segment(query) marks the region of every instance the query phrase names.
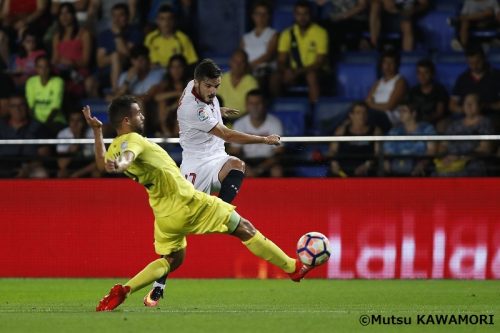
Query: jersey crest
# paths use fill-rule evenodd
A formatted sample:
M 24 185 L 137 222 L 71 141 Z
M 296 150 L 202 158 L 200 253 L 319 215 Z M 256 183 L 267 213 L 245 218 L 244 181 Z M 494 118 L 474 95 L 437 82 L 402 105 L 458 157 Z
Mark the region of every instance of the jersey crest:
M 202 108 L 198 110 L 198 117 L 200 121 L 204 121 L 208 119 L 209 117 L 209 115 L 207 113 L 204 109 L 205 108 Z

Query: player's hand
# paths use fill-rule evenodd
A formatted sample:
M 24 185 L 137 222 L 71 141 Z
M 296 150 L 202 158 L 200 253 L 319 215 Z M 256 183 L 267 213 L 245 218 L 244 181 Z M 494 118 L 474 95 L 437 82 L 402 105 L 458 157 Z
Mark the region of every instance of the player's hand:
M 117 165 L 116 160 L 106 160 L 105 163 L 105 168 L 106 172 L 111 173 L 117 173 Z
M 103 124 L 102 123 L 102 122 L 95 117 L 92 116 L 91 113 L 90 107 L 88 105 L 84 107 L 83 107 L 82 111 L 84 115 L 86 121 L 88 125 L 94 129 L 101 129 Z
M 221 107 L 220 109 L 222 117 L 227 117 L 232 115 L 236 115 L 240 114 L 240 112 L 239 110 L 226 107 Z
M 276 145 L 276 146 L 280 145 L 280 136 L 275 134 L 271 135 L 270 135 L 266 137 L 265 138 L 265 144 L 270 145 Z

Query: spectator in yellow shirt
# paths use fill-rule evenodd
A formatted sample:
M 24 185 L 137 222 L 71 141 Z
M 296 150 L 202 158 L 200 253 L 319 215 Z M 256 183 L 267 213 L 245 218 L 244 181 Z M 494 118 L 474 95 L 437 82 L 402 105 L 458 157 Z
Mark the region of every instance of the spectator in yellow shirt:
M 328 47 L 328 34 L 326 30 L 318 25 L 312 22 L 311 5 L 308 1 L 299 1 L 295 4 L 294 11 L 295 24 L 282 32 L 279 39 L 278 46 L 278 71 L 272 80 L 272 87 L 273 91 L 276 95 L 280 94 L 283 86 L 288 87 L 304 81 L 307 83 L 309 94 L 309 99 L 313 104 L 318 100 L 320 93 L 320 88 L 319 79 L 321 72 L 325 67 L 327 63 Z
M 156 22 L 158 28 L 147 35 L 145 41 L 145 45 L 150 51 L 150 59 L 152 64 L 166 67 L 171 57 L 176 54 L 182 54 L 186 59 L 189 65 L 194 65 L 198 60 L 197 54 L 189 37 L 185 34 L 175 28 L 175 15 L 172 8 L 167 5 L 162 5 L 158 12 Z
M 222 99 L 224 106 L 238 110 L 240 113 L 233 115 L 228 115 L 229 118 L 234 119 L 239 118 L 246 113 L 246 94 L 250 91 L 258 88 L 258 82 L 249 72 L 250 68 L 246 52 L 241 49 L 238 49 L 232 54 L 229 65 L 231 70 L 222 75 L 220 88 L 219 89 L 218 94 Z

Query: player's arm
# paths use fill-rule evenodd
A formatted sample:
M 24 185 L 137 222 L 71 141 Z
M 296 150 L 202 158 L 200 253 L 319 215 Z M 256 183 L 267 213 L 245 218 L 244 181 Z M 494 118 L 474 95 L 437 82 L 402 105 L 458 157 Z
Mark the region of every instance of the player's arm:
M 280 145 L 280 136 L 273 134 L 274 135 L 265 136 L 267 137 L 248 134 L 230 129 L 221 123 L 217 123 L 213 129 L 209 131 L 209 133 L 218 137 L 229 143 L 244 144 L 257 144 Z
M 120 157 L 114 160 L 106 160 L 105 163 L 105 170 L 109 173 L 121 173 L 125 171 L 131 164 L 134 160 L 135 159 L 135 155 L 132 151 L 128 150 L 125 150 L 120 156 Z
M 94 133 L 94 137 L 95 145 L 94 143 L 95 156 L 96 164 L 99 171 L 105 171 L 105 159 L 106 149 L 104 145 L 103 135 L 102 130 L 102 122 L 95 117 L 91 116 L 91 111 L 89 106 L 85 106 L 82 110 L 87 123 L 92 129 Z

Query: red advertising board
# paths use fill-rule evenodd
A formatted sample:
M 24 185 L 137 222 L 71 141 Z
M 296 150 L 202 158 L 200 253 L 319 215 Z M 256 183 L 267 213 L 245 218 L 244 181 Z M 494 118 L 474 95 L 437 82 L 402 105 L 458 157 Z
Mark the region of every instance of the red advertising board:
M 323 179 L 280 179 L 276 180 L 246 179 L 235 204 L 239 213 L 247 218 L 264 234 L 293 256 L 297 239 L 306 231 L 320 231 L 329 237 L 333 254 L 328 264 L 311 273 L 311 277 L 346 278 L 425 278 L 500 279 L 500 179 L 361 179 L 345 180 Z M 153 247 L 153 217 L 147 201 L 147 195 L 141 186 L 127 179 L 0 181 L 0 220 L 2 226 L 0 236 L 0 277 L 130 277 L 156 257 Z M 186 262 L 173 276 L 200 278 L 238 277 L 276 278 L 285 277 L 280 270 L 253 256 L 236 238 L 223 235 L 189 236 Z

